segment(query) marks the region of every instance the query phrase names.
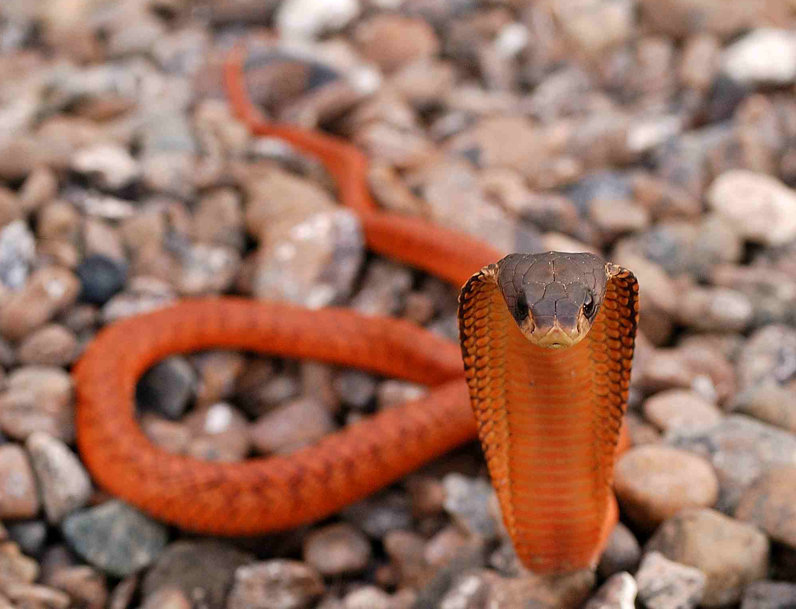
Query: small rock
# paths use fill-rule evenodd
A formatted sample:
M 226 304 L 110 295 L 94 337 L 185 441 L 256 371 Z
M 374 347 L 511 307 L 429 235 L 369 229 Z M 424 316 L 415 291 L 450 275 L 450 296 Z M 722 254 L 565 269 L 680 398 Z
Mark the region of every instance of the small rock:
M 108 598 L 108 591 L 105 578 L 102 574 L 91 567 L 84 565 L 60 568 L 47 578 L 46 584 L 67 593 L 71 599 L 74 605 L 87 609 L 104 609 Z
M 744 344 L 737 357 L 737 368 L 740 386 L 743 390 L 761 383 L 772 382 L 783 385 L 792 377 L 796 368 L 794 361 L 796 354 L 796 330 L 790 327 L 782 325 L 769 325 L 754 332 Z
M 663 431 L 679 428 L 694 429 L 713 426 L 719 422 L 723 416 L 721 410 L 695 392 L 677 389 L 672 389 L 660 392 L 648 398 L 643 404 L 644 417 Z
M 614 528 L 608 540 L 606 547 L 601 556 L 597 569 L 599 575 L 605 579 L 623 571 L 635 572 L 641 557 L 641 549 L 638 541 L 631 531 L 620 521 Z
M 167 541 L 167 532 L 164 526 L 148 518 L 124 503 L 114 500 L 89 509 L 74 513 L 65 519 L 62 526 L 63 533 L 72 548 L 89 563 L 105 572 L 118 577 L 123 577 L 133 573 L 151 564 L 162 553 Z
M 391 609 L 391 600 L 389 595 L 380 589 L 374 586 L 365 586 L 347 594 L 343 600 L 343 605 L 344 609 Z
M 31 213 L 35 211 L 44 204 L 50 201 L 56 197 L 58 190 L 58 178 L 52 170 L 46 167 L 38 167 L 32 171 L 23 184 L 20 191 L 20 199 L 23 209 L 27 213 Z
M 198 406 L 202 406 L 228 399 L 234 394 L 237 380 L 242 373 L 246 364 L 246 360 L 243 354 L 232 351 L 207 351 L 196 355 L 192 359 L 193 364 L 199 372 L 196 401 Z
M 423 587 L 430 580 L 432 573 L 425 559 L 425 546 L 424 539 L 418 534 L 405 530 L 394 530 L 387 533 L 384 538 L 384 548 L 391 561 L 391 565 L 395 569 L 400 585 L 415 588 Z
M 103 305 L 124 288 L 127 276 L 127 268 L 125 264 L 103 255 L 95 254 L 84 259 L 76 269 L 76 274 L 81 283 L 81 301 L 99 305 Z
M 138 163 L 125 149 L 119 146 L 104 144 L 101 144 L 80 150 L 74 155 L 71 164 L 72 168 L 79 173 L 87 175 L 95 180 L 99 186 L 113 190 L 118 190 L 130 184 L 140 175 L 140 169 Z
M 595 595 L 584 605 L 583 609 L 634 609 L 638 587 L 635 579 L 628 572 L 621 572 L 612 576 L 600 587 Z
M 254 447 L 263 454 L 270 454 L 274 453 L 285 454 L 317 441 L 335 429 L 334 420 L 325 406 L 314 399 L 302 398 L 283 405 L 260 417 L 251 429 L 251 437 Z
M 20 220 L 6 225 L 0 229 L 0 284 L 12 289 L 20 289 L 25 285 L 35 257 L 35 238 L 24 221 Z
M 443 596 L 438 605 L 439 609 L 479 609 L 485 606 L 489 592 L 489 585 L 486 579 L 475 573 L 460 575 L 452 584 L 449 589 Z
M 142 377 L 137 386 L 136 393 L 136 399 L 140 407 L 153 410 L 169 418 L 176 419 L 184 414 L 196 390 L 197 382 L 196 372 L 186 359 L 181 356 L 172 356 L 155 365 Z
M 199 201 L 193 220 L 193 235 L 199 242 L 210 243 L 240 250 L 244 244 L 244 221 L 240 198 L 236 192 L 230 189 L 217 189 L 203 196 Z
M 181 265 L 175 283 L 178 290 L 184 296 L 193 297 L 223 292 L 231 287 L 237 275 L 241 261 L 238 252 L 230 248 L 199 243 L 190 246 L 181 251 L 179 256 Z
M 78 347 L 76 335 L 65 327 L 58 324 L 48 324 L 36 330 L 27 336 L 17 349 L 20 362 L 27 365 L 60 366 L 66 366 L 72 362 L 77 354 Z
M 747 584 L 765 577 L 768 571 L 769 543 L 766 537 L 754 526 L 739 522 L 710 509 L 685 509 L 662 524 L 644 548 L 648 552 L 659 552 L 670 560 L 696 568 L 706 576 L 706 584 L 701 604 L 705 607 L 719 607 L 738 602 Z
M 334 380 L 334 386 L 335 392 L 343 403 L 354 409 L 362 411 L 366 410 L 375 398 L 377 386 L 377 381 L 371 374 L 358 370 L 349 369 L 341 371 L 337 374 Z
M 67 308 L 74 303 L 79 293 L 79 281 L 69 270 L 55 267 L 48 267 L 35 271 L 23 288 L 10 296 L 0 311 L 0 333 L 12 340 L 19 340 L 48 321 L 57 313 Z
M 36 561 L 22 554 L 18 545 L 13 542 L 4 541 L 0 543 L 0 586 L 5 590 L 9 584 L 26 583 L 33 583 L 37 578 L 39 574 L 39 567 Z
M 742 391 L 736 395 L 731 405 L 733 411 L 742 413 L 791 432 L 796 432 L 796 393 L 792 384 L 780 385 L 773 379 L 766 379 Z
M 640 566 L 636 577 L 638 584 L 638 596 L 646 609 L 694 609 L 701 602 L 705 589 L 706 577 L 700 570 L 668 560 L 658 552 L 651 552 L 646 554 Z
M 527 606 L 542 609 L 577 609 L 585 602 L 594 584 L 594 573 L 587 569 L 551 578 L 527 573 L 515 578 L 502 578 L 489 573 L 490 590 L 486 606 L 504 609 Z
M 312 604 L 324 591 L 324 584 L 319 574 L 303 563 L 287 560 L 272 560 L 240 567 L 236 570 L 234 582 L 227 601 L 226 609 L 308 609 Z
M 90 478 L 77 457 L 63 442 L 43 432 L 35 432 L 27 439 L 26 447 L 30 455 L 32 465 L 38 480 L 42 501 L 48 521 L 53 524 L 58 523 L 70 513 L 86 505 L 90 497 L 92 490 Z
M 226 596 L 233 582 L 236 570 L 252 560 L 251 556 L 225 543 L 216 541 L 179 541 L 169 545 L 157 559 L 145 576 L 142 589 L 145 600 L 156 598 L 158 593 L 167 590 L 179 589 L 188 599 L 193 599 L 209 609 L 224 609 Z
M 719 487 L 716 475 L 710 463 L 700 456 L 662 445 L 646 445 L 632 448 L 620 457 L 616 466 L 614 483 L 617 496 L 624 511 L 631 520 L 639 526 L 651 530 L 659 524 L 685 508 L 713 507 L 718 497 Z
M 444 506 L 447 512 L 468 531 L 487 540 L 493 539 L 497 533 L 497 525 L 492 516 L 490 505 L 494 491 L 489 483 L 482 478 L 470 478 L 455 473 L 446 475 L 442 482 L 446 493 Z
M 720 491 L 717 508 L 727 512 L 733 512 L 744 490 L 770 468 L 777 465 L 796 465 L 796 439 L 789 433 L 741 415 L 733 415 L 725 418 L 713 427 L 694 430 L 682 428 L 673 430 L 667 434 L 666 441 L 673 446 L 708 457 L 717 473 L 720 485 Z
M 151 595 L 146 597 L 139 609 L 192 609 L 194 606 L 183 591 L 173 588 L 163 588 L 158 590 Z
M 46 522 L 39 520 L 29 520 L 10 524 L 8 527 L 8 535 L 10 539 L 18 544 L 22 551 L 26 554 L 34 556 L 40 555 L 44 549 L 47 540 L 48 528 Z
M 682 297 L 677 313 L 677 317 L 682 324 L 695 330 L 725 332 L 739 332 L 744 330 L 752 320 L 754 312 L 753 306 L 749 298 L 741 292 L 733 289 L 717 287 L 691 287 Z
M 796 584 L 783 582 L 765 581 L 758 581 L 750 584 L 746 589 L 744 593 L 741 605 L 741 609 L 788 609 L 796 606 Z
M 248 454 L 250 450 L 249 426 L 248 421 L 239 410 L 227 403 L 220 402 L 192 412 L 185 420 L 186 425 L 192 432 L 192 438 L 188 446 L 187 453 L 201 459 L 209 461 L 222 461 L 231 462 L 243 460 Z
M 71 441 L 74 435 L 73 388 L 70 376 L 62 368 L 34 366 L 28 366 L 17 369 L 7 377 L 5 390 L 0 395 L 0 429 L 11 438 L 24 441 L 27 437 L 38 430 L 65 441 Z
M 366 568 L 369 562 L 371 554 L 370 544 L 366 537 L 353 527 L 344 523 L 324 527 L 314 531 L 305 538 L 303 555 L 306 562 L 324 576 L 338 576 L 343 574 L 360 572 Z
M 751 86 L 772 85 L 785 85 L 796 81 L 796 38 L 792 31 L 769 28 L 762 28 L 753 30 L 726 48 L 722 60 L 722 70 L 727 76 L 740 83 Z
M 356 503 L 344 509 L 343 514 L 348 521 L 374 539 L 381 539 L 391 531 L 411 529 L 413 520 L 410 501 L 405 493 L 381 493 Z
M 737 232 L 748 240 L 770 246 L 782 244 L 796 238 L 796 194 L 775 178 L 745 170 L 731 170 L 720 175 L 710 187 L 706 195 L 709 204 L 734 227 Z
M 38 490 L 32 467 L 24 450 L 17 444 L 9 444 L 0 445 L 0 518 L 7 519 L 31 518 L 36 516 L 39 510 L 39 501 Z
M 66 593 L 47 587 L 39 585 L 35 585 L 14 583 L 5 587 L 3 591 L 8 599 L 13 602 L 15 607 L 29 607 L 49 609 L 68 609 L 70 606 L 70 598 Z
M 758 480 L 745 490 L 735 512 L 735 518 L 755 524 L 768 534 L 770 538 L 791 548 L 796 548 L 796 466 L 783 466 L 773 468 L 764 473 Z
M 355 30 L 355 39 L 360 50 L 365 57 L 378 65 L 385 72 L 392 72 L 414 61 L 434 56 L 439 48 L 439 42 L 433 29 L 425 20 L 406 17 L 396 14 L 380 14 L 360 23 Z
M 360 9 L 359 0 L 332 0 L 319 5 L 312 0 L 288 0 L 281 4 L 276 14 L 276 25 L 282 37 L 315 38 L 324 33 L 342 29 L 358 16 Z

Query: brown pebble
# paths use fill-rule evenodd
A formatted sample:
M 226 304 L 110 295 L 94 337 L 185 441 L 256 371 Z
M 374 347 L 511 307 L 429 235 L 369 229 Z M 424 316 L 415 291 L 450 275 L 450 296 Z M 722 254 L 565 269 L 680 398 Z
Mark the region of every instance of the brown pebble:
M 360 572 L 366 568 L 371 556 L 371 548 L 368 539 L 360 532 L 352 526 L 344 523 L 340 523 L 314 530 L 304 539 L 303 555 L 306 562 L 325 576 L 335 576 Z
M 29 459 L 23 448 L 16 444 L 11 443 L 0 446 L 0 518 L 9 519 L 32 518 L 36 516 L 39 510 L 39 499 L 37 483 Z
M 734 514 L 738 519 L 755 524 L 766 532 L 772 539 L 796 550 L 796 466 L 784 466 L 771 469 L 765 473 L 744 492 Z
M 57 324 L 48 324 L 29 334 L 19 346 L 18 353 L 20 362 L 27 365 L 38 365 L 65 366 L 72 362 L 77 353 L 77 337 L 69 329 Z

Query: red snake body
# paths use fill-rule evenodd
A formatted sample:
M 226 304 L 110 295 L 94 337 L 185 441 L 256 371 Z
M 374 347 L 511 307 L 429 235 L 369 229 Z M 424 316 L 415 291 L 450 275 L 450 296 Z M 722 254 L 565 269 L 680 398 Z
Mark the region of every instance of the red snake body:
M 459 346 L 402 320 L 365 317 L 341 308 L 310 311 L 292 305 L 227 298 L 210 298 L 185 302 L 154 312 L 124 320 L 100 331 L 76 367 L 78 445 L 84 460 L 99 485 L 157 518 L 189 530 L 210 534 L 247 535 L 288 528 L 322 518 L 394 481 L 426 462 L 477 435 Z M 253 459 L 240 463 L 205 462 L 169 453 L 151 443 L 136 423 L 134 403 L 135 384 L 148 367 L 167 355 L 209 348 L 241 349 L 293 358 L 308 358 L 357 368 L 430 386 L 427 397 L 372 416 L 291 455 Z M 235 54 L 224 73 L 233 108 L 254 133 L 282 138 L 322 161 L 337 183 L 340 200 L 358 215 L 370 250 L 427 271 L 459 286 L 480 269 L 503 254 L 470 237 L 411 218 L 378 211 L 366 188 L 366 158 L 352 146 L 327 135 L 264 123 L 244 94 L 241 57 Z M 546 572 L 592 565 L 617 517 L 612 501 L 601 495 L 605 524 L 598 539 L 592 536 L 580 544 L 564 545 L 552 563 L 526 565 Z M 561 501 L 575 505 L 580 498 L 571 496 Z M 572 430 L 573 441 L 579 441 L 580 430 Z M 567 440 L 564 430 L 558 430 L 561 441 Z

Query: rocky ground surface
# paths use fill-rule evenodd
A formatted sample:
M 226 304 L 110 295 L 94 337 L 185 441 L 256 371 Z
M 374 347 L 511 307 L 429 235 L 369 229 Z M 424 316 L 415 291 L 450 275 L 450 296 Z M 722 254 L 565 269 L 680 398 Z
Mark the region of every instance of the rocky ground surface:
M 796 605 L 796 522 L 796 190 L 796 2 L 783 0 L 541 0 L 532 4 L 510 0 L 159 0 L 39 2 L 3 0 L 0 10 L 0 512 L 0 608 L 411 609 L 690 608 L 785 609 Z M 269 118 L 338 133 L 356 143 L 371 159 L 369 182 L 381 206 L 477 235 L 505 251 L 595 250 L 636 271 L 642 286 L 642 320 L 628 418 L 635 446 L 618 461 L 615 483 L 623 515 L 595 575 L 582 573 L 552 581 L 521 573 L 500 524 L 479 448 L 467 446 L 326 522 L 263 539 L 211 540 L 174 531 L 96 490 L 74 447 L 74 392 L 68 369 L 102 325 L 189 296 L 223 293 L 285 299 L 313 307 L 339 303 L 370 314 L 401 316 L 455 339 L 456 291 L 440 281 L 366 252 L 358 219 L 337 205 L 333 185 L 317 163 L 276 140 L 252 137 L 230 114 L 220 87 L 219 65 L 238 40 L 252 51 L 251 91 Z M 291 451 L 366 415 L 418 395 L 425 389 L 353 371 L 227 351 L 167 358 L 138 384 L 141 425 L 153 441 L 175 452 L 224 462 Z

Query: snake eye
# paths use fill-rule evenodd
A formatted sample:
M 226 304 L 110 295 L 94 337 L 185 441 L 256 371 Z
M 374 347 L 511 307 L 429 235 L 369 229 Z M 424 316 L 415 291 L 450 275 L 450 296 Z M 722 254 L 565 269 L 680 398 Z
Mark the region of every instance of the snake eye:
M 583 308 L 583 312 L 587 317 L 591 318 L 594 313 L 595 309 L 595 305 L 593 297 L 591 293 L 587 293 L 584 301 Z

